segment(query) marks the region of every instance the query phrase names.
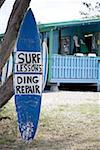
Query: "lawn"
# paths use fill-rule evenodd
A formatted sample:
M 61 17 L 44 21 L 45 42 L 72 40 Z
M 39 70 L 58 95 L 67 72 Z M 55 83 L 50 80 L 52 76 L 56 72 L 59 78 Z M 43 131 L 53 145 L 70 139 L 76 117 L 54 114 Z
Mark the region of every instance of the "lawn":
M 59 91 L 61 92 L 43 93 L 42 104 L 40 118 L 36 135 L 34 140 L 30 143 L 26 143 L 21 139 L 17 124 L 17 120 L 15 107 L 13 98 L 10 100 L 8 104 L 1 109 L 0 116 L 0 149 L 7 150 L 40 150 L 100 150 L 100 97 L 99 93 L 93 92 L 77 92 Z

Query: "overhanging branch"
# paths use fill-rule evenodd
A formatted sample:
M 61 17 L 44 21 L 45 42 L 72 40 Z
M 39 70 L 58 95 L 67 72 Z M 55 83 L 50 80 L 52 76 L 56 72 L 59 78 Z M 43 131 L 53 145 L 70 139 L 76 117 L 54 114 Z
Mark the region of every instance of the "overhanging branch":
M 0 0 L 0 8 L 1 8 L 3 4 L 5 1 L 6 0 Z
M 6 31 L 4 37 L 0 50 L 0 75 L 2 71 L 2 69 L 10 55 L 14 48 L 15 43 L 19 29 L 23 18 L 26 11 L 27 11 L 27 7 L 28 8 L 31 1 L 32 0 L 16 0 L 14 4 L 12 12 L 9 19 Z M 13 87 L 13 75 L 11 75 L 7 80 L 0 88 L 0 108 L 6 104 L 13 95 L 14 94 Z
M 29 6 L 31 0 L 16 0 L 14 4 L 12 12 L 9 19 L 6 31 L 4 37 L 4 39 L 1 46 L 0 51 L 0 74 L 2 70 L 2 69 L 10 55 L 13 49 L 10 47 L 14 47 L 17 36 L 20 26 L 21 23 L 23 18 L 26 11 Z

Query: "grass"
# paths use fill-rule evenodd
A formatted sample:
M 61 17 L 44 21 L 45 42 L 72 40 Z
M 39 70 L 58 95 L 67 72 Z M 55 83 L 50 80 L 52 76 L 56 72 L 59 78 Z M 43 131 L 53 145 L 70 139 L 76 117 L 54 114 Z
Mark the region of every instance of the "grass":
M 61 105 L 57 107 L 54 111 L 57 112 L 61 112 L 59 113 L 67 112 L 65 113 L 69 112 L 73 112 L 71 111 L 76 112 L 87 115 L 96 115 L 100 114 L 100 105 L 95 104 L 91 104 L 87 103 L 87 104 L 73 105 Z
M 16 140 L 17 134 L 18 130 L 17 132 L 17 128 L 16 113 L 14 103 L 12 99 L 11 99 L 6 106 L 3 107 L 0 112 L 0 121 L 1 119 L 0 124 L 0 144 L 5 144 L 12 143 Z
M 49 109 L 45 106 L 42 107 L 40 116 L 39 127 L 38 126 L 39 131 L 37 137 L 38 140 L 33 142 L 33 145 L 38 147 L 38 146 L 41 141 L 41 139 L 47 138 L 47 140 L 49 135 L 52 140 L 54 135 L 56 140 L 56 138 L 59 138 L 66 137 L 71 140 L 72 137 L 73 139 L 75 134 L 75 138 L 79 136 L 81 134 L 80 139 L 84 131 L 84 135 L 86 134 L 85 127 L 88 127 L 90 124 L 91 130 L 91 132 L 94 128 L 92 127 L 99 127 L 100 123 L 100 119 L 96 117 L 96 116 L 100 115 L 100 106 L 96 104 L 83 103 L 83 104 L 70 105 L 70 104 L 61 105 L 57 105 L 54 107 Z M 8 145 L 12 144 L 18 140 L 19 136 L 18 134 L 19 134 L 17 123 L 15 107 L 13 100 L 12 98 L 7 105 L 3 107 L 0 113 L 0 118 L 5 117 L 7 117 L 7 119 L 2 119 L 0 122 L 0 145 Z M 85 119 L 86 119 L 90 119 L 90 123 L 88 120 L 87 123 Z M 91 122 L 91 117 L 94 120 L 92 121 Z M 20 147 L 21 145 L 23 143 L 20 143 Z M 88 117 L 89 115 L 90 117 L 90 118 Z M 45 139 L 44 143 L 46 141 Z M 96 120 L 94 119 L 97 118 Z M 80 126 L 81 124 L 81 128 Z
M 82 104 L 77 107 L 75 109 L 82 114 L 91 115 L 96 115 L 100 114 L 100 106 L 96 104 Z

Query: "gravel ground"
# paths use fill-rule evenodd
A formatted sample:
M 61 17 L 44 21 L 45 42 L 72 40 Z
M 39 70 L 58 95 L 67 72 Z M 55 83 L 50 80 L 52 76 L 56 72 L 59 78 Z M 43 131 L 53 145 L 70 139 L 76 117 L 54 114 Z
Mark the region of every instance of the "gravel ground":
M 56 149 L 77 150 L 90 150 L 88 149 L 95 150 L 99 150 L 100 148 L 100 93 L 92 92 L 75 92 L 59 91 L 61 92 L 49 93 L 44 93 L 43 95 L 42 108 L 43 115 L 45 112 L 44 120 L 45 120 L 47 116 L 48 120 L 48 126 L 46 126 L 48 135 L 44 138 L 50 139 L 48 140 L 52 143 L 53 140 L 52 148 L 50 149 Z M 44 131 L 45 133 L 45 129 L 43 127 Z M 40 128 L 41 130 L 41 125 Z
M 21 139 L 19 135 L 18 130 L 17 131 L 16 130 L 16 125 L 13 125 L 13 131 L 14 133 L 16 131 L 16 134 L 12 134 L 12 128 L 8 128 L 11 126 L 11 121 L 8 122 L 8 127 L 2 135 L 2 138 L 0 135 L 0 139 L 2 139 L 6 132 L 6 137 L 10 137 L 8 135 L 12 136 L 10 140 L 0 144 L 0 149 L 6 150 L 14 150 L 12 149 L 19 150 L 100 150 L 100 93 L 94 92 L 74 92 L 64 91 L 60 91 L 58 92 L 51 92 L 43 93 L 41 112 L 40 119 L 37 132 L 34 141 L 30 143 L 24 143 Z M 0 131 L 4 129 L 4 123 L 3 121 L 2 125 L 0 121 Z M 14 113 L 14 109 L 13 107 L 13 111 Z M 15 120 L 12 122 L 15 122 L 16 118 Z M 12 139 L 13 136 L 13 141 Z
M 43 93 L 42 104 L 43 106 L 47 106 L 47 107 L 51 105 L 53 107 L 55 107 L 55 105 L 61 105 L 65 104 L 64 105 L 68 104 L 73 105 L 85 104 L 87 103 L 92 104 L 96 104 L 100 105 L 100 93 L 98 92 L 80 92 L 74 91 L 76 92 L 64 91 L 58 91 L 60 92 Z

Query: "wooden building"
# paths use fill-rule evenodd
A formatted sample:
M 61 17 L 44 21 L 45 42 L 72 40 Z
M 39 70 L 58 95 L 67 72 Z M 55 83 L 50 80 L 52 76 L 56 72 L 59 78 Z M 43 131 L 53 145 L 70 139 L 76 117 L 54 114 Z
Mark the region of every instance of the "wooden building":
M 90 20 L 83 20 L 75 21 L 61 22 L 44 24 L 40 24 L 39 27 L 41 39 L 41 44 L 45 38 L 47 39 L 47 43 L 49 55 L 48 61 L 49 63 L 48 78 L 47 83 L 51 85 L 61 86 L 59 85 L 62 83 L 84 83 L 94 85 L 98 86 L 97 87 L 97 91 L 100 91 L 100 19 L 94 19 Z
M 45 38 L 46 39 L 48 48 L 48 73 L 47 84 L 56 87 L 60 86 L 61 83 L 66 83 L 70 84 L 70 83 L 74 84 L 78 83 L 83 84 L 85 83 L 90 85 L 96 85 L 97 87 L 97 91 L 100 91 L 100 19 L 93 19 L 91 20 L 85 20 L 73 21 L 61 22 L 44 24 L 40 24 L 39 27 L 41 42 L 41 46 L 43 42 Z M 1 42 L 3 37 L 3 33 L 1 36 L 0 34 L 0 44 Z M 10 64 L 12 64 L 12 56 L 10 59 Z M 8 61 L 5 66 L 6 66 L 9 61 Z M 7 77 L 4 77 L 4 81 L 5 79 Z

